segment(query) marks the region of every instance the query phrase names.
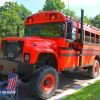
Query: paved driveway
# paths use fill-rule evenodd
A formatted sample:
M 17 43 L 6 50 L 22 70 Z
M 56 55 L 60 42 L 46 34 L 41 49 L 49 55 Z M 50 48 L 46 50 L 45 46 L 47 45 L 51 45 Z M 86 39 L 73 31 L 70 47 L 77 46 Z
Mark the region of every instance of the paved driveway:
M 69 74 L 64 74 L 60 72 L 58 73 L 59 75 L 59 84 L 57 89 L 54 95 L 53 96 L 60 94 L 65 91 L 78 86 L 92 79 L 88 78 L 87 71 L 83 71 L 85 70 L 79 72 L 71 71 L 70 70 Z M 26 83 L 26 84 L 21 82 L 20 80 L 19 85 L 19 100 L 38 100 L 36 99 L 32 96 L 32 95 L 30 91 L 30 86 L 29 88 L 30 84 L 31 83 Z
M 87 71 L 82 70 L 82 71 L 77 72 L 73 71 L 70 71 L 68 74 L 64 74 L 60 72 L 58 73 L 59 75 L 59 84 L 57 89 L 54 95 L 52 96 L 55 96 L 62 93 L 63 92 L 67 90 L 71 89 L 80 85 L 92 79 L 88 78 Z M 19 87 L 18 91 L 19 95 L 18 93 L 19 100 L 38 100 L 36 99 L 35 99 L 32 95 L 30 91 L 30 83 L 22 83 L 20 80 L 19 82 Z

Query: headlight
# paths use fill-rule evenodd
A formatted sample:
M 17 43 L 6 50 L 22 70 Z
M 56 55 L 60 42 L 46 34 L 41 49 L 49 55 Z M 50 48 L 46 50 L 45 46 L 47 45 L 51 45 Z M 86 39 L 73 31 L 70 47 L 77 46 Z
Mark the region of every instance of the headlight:
M 30 62 L 30 54 L 29 53 L 25 53 L 24 56 L 24 62 Z

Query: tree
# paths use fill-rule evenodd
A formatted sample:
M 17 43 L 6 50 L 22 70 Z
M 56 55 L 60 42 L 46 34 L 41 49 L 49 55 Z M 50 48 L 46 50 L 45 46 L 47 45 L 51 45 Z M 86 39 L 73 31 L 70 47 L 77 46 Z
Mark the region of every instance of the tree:
M 43 12 L 43 10 L 39 10 L 38 12 Z
M 90 20 L 91 19 L 86 16 L 84 16 L 84 23 L 88 24 L 89 25 L 93 25 Z M 76 19 L 78 19 L 81 23 L 81 17 L 77 17 Z
M 15 12 L 10 10 L 7 10 L 7 12 L 5 11 L 6 12 L 1 12 L 1 16 L 2 15 L 0 19 L 0 32 L 1 34 L 0 35 L 4 34 L 3 35 L 2 37 L 6 37 L 4 36 L 8 37 L 9 35 L 9 37 L 14 36 L 16 36 L 17 29 L 17 25 L 21 23 L 22 23 L 20 16 Z
M 96 15 L 94 18 L 90 18 L 90 21 L 95 27 L 100 28 L 100 14 Z
M 24 22 L 25 18 L 29 16 L 31 13 L 31 11 L 30 11 L 22 5 L 18 5 L 16 1 L 15 3 L 13 2 L 5 2 L 3 6 L 0 7 L 0 16 L 1 14 L 0 19 L 0 38 L 7 37 L 13 37 L 17 36 L 17 26 L 20 24 L 24 24 Z M 20 36 L 22 37 L 24 34 L 24 26 L 21 26 L 20 31 Z
M 28 9 L 23 6 L 25 5 L 20 4 L 22 5 L 18 5 L 16 1 L 15 3 L 13 2 L 8 1 L 10 2 L 5 2 L 3 6 L 0 7 L 0 12 L 5 12 L 6 11 L 7 12 L 9 10 L 15 11 L 21 18 L 23 20 L 25 20 L 26 17 L 32 14 L 32 12 L 28 10 Z
M 63 12 L 63 11 L 65 7 L 65 6 L 64 2 L 61 2 L 61 0 L 46 0 L 45 3 L 44 8 L 43 6 L 43 11 L 56 11 Z
M 76 19 L 78 19 L 78 18 L 75 14 L 75 12 L 68 9 L 64 9 L 63 13 L 66 14 L 66 15 Z

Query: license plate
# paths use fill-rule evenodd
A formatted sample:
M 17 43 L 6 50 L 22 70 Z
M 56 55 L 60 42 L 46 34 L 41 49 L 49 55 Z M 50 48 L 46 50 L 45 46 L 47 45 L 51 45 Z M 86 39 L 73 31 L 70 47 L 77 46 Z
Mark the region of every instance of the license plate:
M 8 57 L 13 58 L 14 57 L 14 53 L 8 53 Z

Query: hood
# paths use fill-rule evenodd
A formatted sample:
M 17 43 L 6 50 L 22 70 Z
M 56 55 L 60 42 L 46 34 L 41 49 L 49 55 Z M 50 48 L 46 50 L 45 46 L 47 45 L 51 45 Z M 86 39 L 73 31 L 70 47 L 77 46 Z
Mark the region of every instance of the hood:
M 43 37 L 35 36 L 31 36 L 29 37 L 22 37 L 24 38 L 16 37 L 2 38 L 2 40 L 10 40 L 14 41 L 12 40 L 20 41 L 24 41 L 24 43 L 27 47 L 31 46 L 42 47 L 42 48 L 46 47 L 44 48 L 53 47 L 55 50 L 57 46 L 56 42 L 48 37 Z

